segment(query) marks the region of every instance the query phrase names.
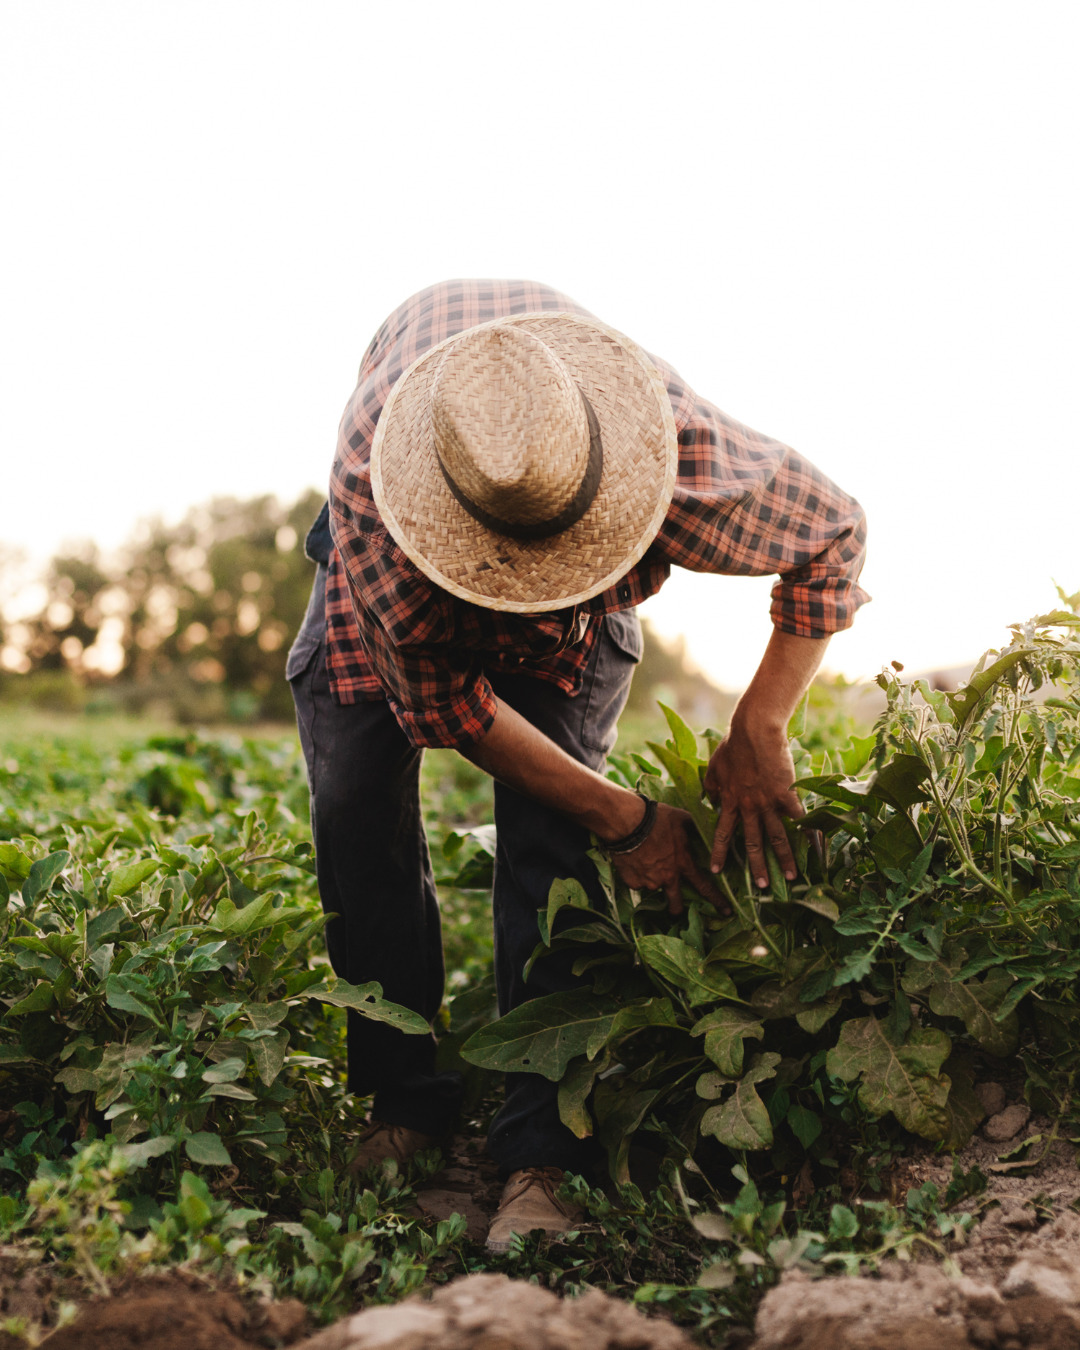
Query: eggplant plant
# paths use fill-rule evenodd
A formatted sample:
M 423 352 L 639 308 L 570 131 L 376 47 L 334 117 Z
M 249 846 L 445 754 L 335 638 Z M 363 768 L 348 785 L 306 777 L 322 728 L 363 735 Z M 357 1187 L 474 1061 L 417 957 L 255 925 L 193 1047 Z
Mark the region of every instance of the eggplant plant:
M 705 1139 L 738 1151 L 770 1151 L 785 1171 L 827 1143 L 829 1119 L 872 1121 L 890 1115 L 906 1130 L 955 1150 L 967 1140 L 983 1114 L 973 1087 L 978 1056 L 1009 1057 L 1022 1044 L 1040 1053 L 1027 1064 L 1072 1072 L 1080 1023 L 1075 986 L 1080 965 L 1080 597 L 1063 597 L 1070 606 L 1013 627 L 1009 646 L 987 653 L 964 688 L 948 693 L 901 679 L 899 666 L 878 677 L 887 704 L 872 734 L 813 757 L 794 741 L 808 815 L 790 832 L 800 875 L 789 883 L 771 858 L 769 890 L 759 892 L 742 857 L 732 856 L 718 880 L 732 910 L 728 918 L 687 889 L 685 914 L 672 919 L 660 894 L 638 893 L 622 884 L 599 849 L 593 853 L 607 903 L 596 910 L 578 881 L 556 881 L 540 920 L 535 962 L 555 950 L 575 949 L 579 990 L 537 998 L 474 1032 L 461 1051 L 466 1061 L 490 1069 L 534 1072 L 559 1083 L 560 1117 L 580 1138 L 595 1133 L 607 1148 L 613 1176 L 626 1180 L 629 1141 L 645 1125 L 694 1154 Z M 718 741 L 712 732 L 700 739 L 668 708 L 671 737 L 614 769 L 624 783 L 691 813 L 704 865 L 718 816 L 702 791 L 705 766 Z

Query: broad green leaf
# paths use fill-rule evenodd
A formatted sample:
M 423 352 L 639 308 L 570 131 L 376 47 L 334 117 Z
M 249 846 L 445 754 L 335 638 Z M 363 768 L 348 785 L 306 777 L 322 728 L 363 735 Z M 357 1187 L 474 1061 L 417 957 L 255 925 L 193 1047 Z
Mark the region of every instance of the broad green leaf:
M 198 1164 L 213 1166 L 230 1166 L 232 1160 L 224 1144 L 215 1132 L 201 1131 L 192 1134 L 184 1139 L 184 1149 L 190 1160 Z
M 682 759 L 693 763 L 699 759 L 697 739 L 695 734 L 675 711 L 659 700 L 658 705 L 663 713 L 671 731 L 676 754 Z
M 941 961 L 910 963 L 902 981 L 902 988 L 909 994 L 926 992 L 931 1010 L 939 1016 L 952 1016 L 962 1021 L 970 1035 L 989 1053 L 1001 1057 L 1011 1054 L 1016 1047 L 1019 1030 L 1018 1016 L 1015 1011 L 1008 1012 L 1004 1020 L 998 1021 L 997 1016 L 1010 990 L 1016 983 L 1016 979 L 1000 966 L 987 971 L 984 978 L 958 982 L 954 970 Z
M 561 1080 L 558 1089 L 558 1107 L 560 1120 L 578 1138 L 589 1137 L 593 1131 L 593 1122 L 585 1104 L 594 1087 L 598 1075 L 608 1067 L 610 1062 L 607 1056 L 600 1056 L 592 1061 L 583 1056 L 571 1062 Z
M 642 961 L 664 979 L 686 993 L 688 1003 L 691 1007 L 725 998 L 738 999 L 738 992 L 729 975 L 714 964 L 708 964 L 703 957 L 690 946 L 674 935 L 656 934 L 638 939 L 637 948 Z
M 809 1034 L 815 1034 L 821 1030 L 843 1005 L 843 999 L 839 991 L 830 991 L 829 995 L 823 1000 L 803 1006 L 795 1013 L 795 1019 L 800 1028 Z
M 99 1080 L 97 1072 L 92 1069 L 70 1065 L 57 1072 L 54 1077 L 54 1081 L 59 1082 L 71 1093 L 85 1092 L 92 1091 L 96 1092 L 99 1086 Z
M 993 686 L 1015 666 L 1030 657 L 1030 652 L 1023 650 L 1016 650 L 1004 655 L 986 669 L 973 677 L 966 686 L 954 693 L 947 694 L 946 698 L 958 724 L 961 725 L 970 717 Z
M 920 786 L 930 775 L 929 767 L 918 757 L 907 754 L 896 754 L 870 779 L 869 790 L 870 794 L 884 801 L 902 812 L 918 802 L 929 800 L 929 794 Z
M 847 1082 L 859 1079 L 859 1100 L 872 1116 L 881 1116 L 890 1111 L 905 1128 L 929 1140 L 941 1140 L 947 1132 L 948 1124 L 945 1107 L 951 1084 L 940 1068 L 952 1050 L 948 1036 L 939 1029 L 912 1027 L 905 1042 L 897 1045 L 887 1034 L 887 1024 L 871 1015 L 843 1023 L 837 1045 L 826 1056 L 826 1072 Z
M 244 1060 L 239 1057 L 231 1056 L 204 1070 L 202 1076 L 204 1082 L 213 1084 L 233 1082 L 243 1075 L 245 1064 Z
M 335 1006 L 344 1007 L 372 1019 L 390 1024 L 409 1034 L 431 1034 L 430 1023 L 418 1013 L 383 999 L 381 987 L 376 981 L 360 986 L 355 986 L 344 980 L 328 976 L 322 983 L 303 990 L 304 995 Z
M 250 1042 L 250 1049 L 257 1073 L 264 1085 L 269 1086 L 275 1081 L 284 1063 L 290 1038 L 289 1032 L 282 1028 L 272 1036 L 262 1036 Z
M 119 867 L 112 875 L 109 882 L 107 893 L 111 900 L 125 897 L 133 892 L 162 866 L 160 859 L 149 858 L 135 861 Z
M 0 842 L 0 868 L 8 878 L 20 885 L 28 877 L 34 862 L 22 845 L 16 842 Z
M 781 1058 L 778 1053 L 770 1052 L 757 1057 L 752 1066 L 735 1086 L 734 1092 L 727 1100 L 705 1112 L 700 1125 L 700 1133 L 714 1137 L 729 1148 L 758 1150 L 770 1147 L 773 1140 L 773 1132 L 767 1109 L 756 1091 L 756 1085 L 774 1077 Z
M 131 1168 L 137 1169 L 145 1166 L 148 1162 L 174 1150 L 178 1141 L 174 1136 L 161 1135 L 136 1143 L 123 1145 L 116 1150 Z
M 52 983 L 45 981 L 35 986 L 31 992 L 12 1006 L 8 1011 L 8 1015 L 17 1015 L 46 1010 L 52 1006 L 54 999 L 54 988 Z
M 875 861 L 880 869 L 893 868 L 905 874 L 923 851 L 923 842 L 916 828 L 905 814 L 898 812 L 893 815 L 874 834 L 871 840 L 870 849 Z
M 586 1056 L 592 1060 L 605 1043 L 614 1045 L 622 1037 L 634 1031 L 649 1027 L 660 1026 L 677 1027 L 679 1022 L 669 999 L 665 997 L 652 997 L 621 1007 L 616 1013 L 606 1031 L 601 1027 L 597 1028 L 586 1047 Z
M 755 1013 L 745 1008 L 722 1007 L 701 1018 L 690 1031 L 692 1036 L 705 1035 L 704 1052 L 723 1074 L 733 1078 L 739 1077 L 743 1072 L 744 1044 L 745 1039 L 760 1040 L 764 1034 L 763 1024 Z
M 122 974 L 110 974 L 105 981 L 106 1003 L 116 1010 L 133 1013 L 146 1018 L 160 1027 L 162 1024 L 155 1009 L 147 1000 L 145 987 L 134 978 Z
M 973 1088 L 971 1071 L 959 1059 L 955 1053 L 943 1064 L 943 1072 L 949 1077 L 951 1085 L 946 1104 L 947 1128 L 942 1142 L 947 1150 L 955 1153 L 967 1146 L 986 1113 Z
M 820 1134 L 822 1129 L 821 1118 L 813 1111 L 797 1103 L 792 1103 L 787 1112 L 786 1121 L 804 1149 L 809 1149 Z
M 823 886 L 813 886 L 805 895 L 793 898 L 793 902 L 822 917 L 826 918 L 835 923 L 840 917 L 839 908 L 835 900 L 830 897 Z
M 523 1071 L 539 1074 L 558 1083 L 572 1059 L 587 1052 L 588 1046 L 606 1039 L 619 1007 L 613 999 L 599 997 L 588 991 L 579 991 L 549 994 L 522 1004 L 498 1020 L 475 1031 L 461 1048 L 462 1059 L 483 1068 L 506 1072 Z
M 547 911 L 540 914 L 540 927 L 542 939 L 546 945 L 550 945 L 554 922 L 559 912 L 565 908 L 591 912 L 597 919 L 601 917 L 594 909 L 588 896 L 580 882 L 574 879 L 562 880 L 557 879 L 553 882 L 549 891 Z
M 630 1141 L 648 1111 L 660 1095 L 660 1089 L 639 1086 L 633 1078 L 612 1076 L 598 1082 L 594 1096 L 594 1109 L 596 1114 L 598 1134 L 607 1147 L 609 1172 L 618 1184 L 627 1184 L 630 1180 L 628 1162 Z
M 71 856 L 69 852 L 62 850 L 53 853 L 33 864 L 22 887 L 23 897 L 27 904 L 33 904 L 41 897 L 47 894 L 53 882 L 70 861 Z
M 245 1014 L 252 1025 L 257 1030 L 266 1030 L 277 1026 L 288 1014 L 288 1005 L 282 1001 L 262 1004 L 248 1004 L 245 1008 Z
M 691 763 L 677 755 L 666 746 L 648 741 L 648 747 L 657 757 L 668 773 L 677 791 L 677 804 L 690 813 L 701 838 L 707 848 L 711 848 L 719 815 L 703 799 L 703 788 L 696 763 Z
M 804 1001 L 803 996 L 808 982 L 812 977 L 827 972 L 829 965 L 829 955 L 819 948 L 802 948 L 789 958 L 785 972 L 789 978 L 769 981 L 759 986 L 751 995 L 750 1004 L 757 1014 L 766 1020 L 775 1020 L 794 1016 L 816 1003 L 817 999 Z

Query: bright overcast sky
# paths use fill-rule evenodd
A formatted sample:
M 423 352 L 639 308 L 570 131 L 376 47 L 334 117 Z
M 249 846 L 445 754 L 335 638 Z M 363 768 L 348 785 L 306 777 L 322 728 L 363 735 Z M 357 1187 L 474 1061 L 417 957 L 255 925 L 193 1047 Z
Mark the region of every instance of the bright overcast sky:
M 44 558 L 68 538 L 91 537 L 112 548 L 147 514 L 174 516 L 216 494 L 293 496 L 326 482 L 337 424 L 363 350 L 385 314 L 422 285 L 450 276 L 524 276 L 549 282 L 678 367 L 699 392 L 744 422 L 797 447 L 866 505 L 872 537 L 864 583 L 875 599 L 830 649 L 829 666 L 857 677 L 896 657 L 915 670 L 958 664 L 1006 638 L 1003 625 L 1053 604 L 1052 578 L 1080 589 L 1078 416 L 1080 13 L 1075 3 L 912 0 L 905 3 L 547 0 L 540 4 L 235 0 L 3 0 L 0 21 L 4 277 L 0 283 L 0 541 Z M 745 683 L 767 635 L 768 583 L 677 573 L 648 610 L 661 632 L 685 631 L 692 656 L 724 685 Z

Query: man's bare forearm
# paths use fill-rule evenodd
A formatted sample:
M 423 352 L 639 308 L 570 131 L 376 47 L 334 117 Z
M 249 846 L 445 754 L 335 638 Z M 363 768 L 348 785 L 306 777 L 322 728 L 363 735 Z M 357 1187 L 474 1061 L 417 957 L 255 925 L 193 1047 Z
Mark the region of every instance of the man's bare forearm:
M 732 718 L 733 723 L 741 723 L 749 734 L 778 734 L 786 737 L 787 725 L 819 667 L 829 642 L 829 638 L 817 639 L 800 637 L 775 628 L 753 679 L 741 698 Z
M 571 757 L 500 698 L 494 723 L 484 737 L 461 750 L 464 756 L 495 779 L 547 806 L 562 812 L 606 841 L 614 841 L 634 831 L 645 810 L 637 795 L 615 784 Z

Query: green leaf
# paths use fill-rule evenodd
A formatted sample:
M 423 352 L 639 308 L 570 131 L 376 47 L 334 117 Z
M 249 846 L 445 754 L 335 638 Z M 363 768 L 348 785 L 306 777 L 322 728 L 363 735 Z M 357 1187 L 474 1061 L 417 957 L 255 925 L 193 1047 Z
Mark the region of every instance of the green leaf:
M 810 911 L 835 923 L 840 918 L 840 912 L 836 901 L 831 898 L 823 886 L 813 886 L 805 895 L 793 898 L 794 903 L 803 907 Z
M 884 825 L 875 832 L 870 843 L 870 850 L 879 869 L 893 868 L 905 874 L 923 851 L 923 842 L 916 828 L 905 814 L 898 812 L 886 821 Z
M 145 986 L 132 977 L 121 974 L 110 974 L 105 981 L 106 1002 L 114 1009 L 136 1014 L 153 1022 L 159 1027 L 163 1025 L 154 1007 L 147 1001 Z
M 681 759 L 692 762 L 699 759 L 697 739 L 695 734 L 675 711 L 658 700 L 658 705 L 663 713 L 672 734 L 675 752 Z
M 250 1048 L 257 1074 L 264 1085 L 269 1086 L 275 1081 L 284 1063 L 291 1034 L 286 1029 L 281 1029 L 272 1036 L 262 1036 L 250 1042 Z
M 248 1019 L 256 1030 L 272 1029 L 282 1022 L 288 1014 L 288 1005 L 284 1002 L 273 1002 L 262 1004 L 248 1004 L 244 1010 Z
M 947 701 L 954 714 L 958 725 L 962 725 L 972 714 L 993 686 L 1015 666 L 1031 656 L 1029 651 L 1017 650 L 1006 654 L 986 669 L 973 677 L 966 686 L 954 693 L 946 694 Z
M 871 1115 L 879 1117 L 891 1111 L 904 1128 L 933 1141 L 943 1139 L 948 1127 L 945 1107 L 951 1084 L 940 1068 L 952 1050 L 948 1035 L 937 1029 L 912 1026 L 904 1043 L 898 1045 L 889 1035 L 886 1023 L 872 1016 L 849 1020 L 842 1025 L 838 1043 L 826 1054 L 827 1073 L 846 1082 L 859 1079 L 858 1100 Z
M 738 999 L 738 992 L 729 975 L 714 964 L 707 964 L 701 954 L 674 935 L 656 934 L 638 939 L 637 948 L 642 961 L 663 978 L 685 992 L 691 1007 L 725 998 Z
M 754 1012 L 742 1008 L 722 1007 L 701 1018 L 690 1031 L 692 1036 L 705 1035 L 704 1052 L 722 1073 L 732 1078 L 738 1078 L 743 1072 L 744 1044 L 746 1039 L 760 1040 L 764 1034 L 763 1024 Z
M 678 1021 L 670 1000 L 665 997 L 652 997 L 622 1007 L 616 1012 L 606 1032 L 598 1027 L 586 1047 L 586 1054 L 591 1060 L 606 1043 L 615 1044 L 623 1037 L 634 1031 L 655 1026 L 678 1027 Z
M 109 899 L 116 899 L 125 897 L 133 892 L 162 866 L 161 859 L 148 858 L 135 861 L 119 867 L 111 876 L 107 892 Z
M 244 1060 L 234 1056 L 225 1059 L 204 1070 L 202 1076 L 204 1082 L 214 1084 L 234 1082 L 243 1075 L 245 1064 Z
M 821 1133 L 822 1127 L 821 1118 L 814 1112 L 798 1103 L 793 1103 L 788 1109 L 786 1117 L 787 1123 L 804 1149 L 809 1149 Z
M 560 1120 L 578 1138 L 589 1137 L 593 1131 L 593 1122 L 585 1104 L 594 1087 L 597 1077 L 609 1064 L 608 1056 L 601 1056 L 593 1060 L 583 1056 L 571 1062 L 559 1084 L 558 1093 L 558 1107 Z
M 14 842 L 0 842 L 0 868 L 6 877 L 21 885 L 30 873 L 33 863 L 31 858 L 21 844 Z
M 540 1074 L 558 1083 L 572 1059 L 587 1052 L 589 1044 L 606 1039 L 619 1007 L 612 999 L 599 997 L 589 991 L 580 990 L 567 993 L 555 993 L 531 1000 L 512 1010 L 497 1021 L 475 1031 L 461 1048 L 462 1059 L 480 1067 L 497 1071 L 522 1071 Z
M 9 1015 L 19 1015 L 46 1010 L 52 1006 L 54 998 L 54 991 L 52 982 L 45 981 L 36 985 L 29 994 L 14 1004 L 9 1010 Z
M 192 1134 L 184 1139 L 184 1148 L 189 1159 L 197 1164 L 213 1166 L 229 1166 L 233 1162 L 228 1151 L 218 1135 L 212 1132 L 201 1131 Z
M 952 1054 L 943 1066 L 943 1072 L 950 1078 L 951 1086 L 946 1105 L 947 1127 L 942 1143 L 949 1152 L 958 1152 L 970 1142 L 975 1130 L 984 1118 L 986 1113 L 974 1090 L 971 1071 L 960 1060 L 958 1054 Z
M 642 1087 L 631 1078 L 613 1076 L 600 1081 L 594 1095 L 594 1107 L 597 1118 L 598 1133 L 607 1147 L 609 1171 L 617 1184 L 628 1184 L 630 1180 L 628 1162 L 630 1139 L 661 1092 L 658 1088 Z
M 778 1053 L 770 1052 L 757 1057 L 753 1065 L 735 1086 L 733 1094 L 721 1104 L 706 1111 L 701 1121 L 700 1130 L 703 1135 L 710 1135 L 730 1148 L 759 1150 L 770 1147 L 773 1141 L 773 1132 L 768 1112 L 756 1090 L 757 1084 L 774 1077 L 781 1058 Z
M 173 1150 L 178 1142 L 175 1137 L 163 1135 L 119 1147 L 117 1151 L 132 1169 L 138 1169 L 145 1166 L 148 1162 Z
M 952 1016 L 962 1021 L 970 1035 L 988 1052 L 999 1057 L 1005 1057 L 1015 1050 L 1019 1032 L 1019 1022 L 1015 1011 L 1009 1011 L 1003 1021 L 996 1020 L 1010 990 L 1018 981 L 1000 966 L 989 970 L 983 978 L 960 982 L 956 980 L 955 970 L 941 961 L 929 963 L 909 964 L 902 981 L 903 988 L 909 995 L 926 991 L 931 1010 L 939 1016 Z
M 27 904 L 33 904 L 41 897 L 47 894 L 53 882 L 70 861 L 71 856 L 69 852 L 62 850 L 53 853 L 33 864 L 22 887 L 23 898 Z
M 581 883 L 574 879 L 562 880 L 557 879 L 552 883 L 549 893 L 546 914 L 542 912 L 540 916 L 540 932 L 545 945 L 550 945 L 555 918 L 562 909 L 569 908 L 591 912 L 597 919 L 599 917 Z
M 896 754 L 870 779 L 869 794 L 903 812 L 916 803 L 927 801 L 931 798 L 921 785 L 930 775 L 930 770 L 926 763 L 918 757 L 907 754 Z
M 99 1086 L 99 1078 L 96 1071 L 88 1068 L 69 1065 L 57 1072 L 54 1076 L 54 1081 L 58 1082 L 71 1093 L 88 1092 L 96 1092 Z
M 409 1034 L 431 1034 L 431 1024 L 418 1013 L 383 999 L 381 987 L 377 982 L 370 982 L 362 986 L 355 986 L 344 980 L 329 977 L 321 983 L 303 990 L 304 995 L 335 1006 L 344 1007 L 377 1021 L 388 1023 Z
M 691 815 L 700 836 L 707 848 L 711 848 L 719 815 L 703 799 L 703 788 L 696 761 L 692 763 L 676 754 L 666 746 L 648 741 L 648 747 L 658 758 L 674 783 L 678 797 L 678 804 Z

